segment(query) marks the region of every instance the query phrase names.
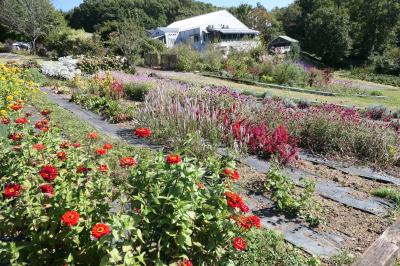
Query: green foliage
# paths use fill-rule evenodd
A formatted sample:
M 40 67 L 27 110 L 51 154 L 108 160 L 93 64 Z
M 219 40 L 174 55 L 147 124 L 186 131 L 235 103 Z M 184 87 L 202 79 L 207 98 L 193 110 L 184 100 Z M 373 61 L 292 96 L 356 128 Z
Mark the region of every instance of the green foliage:
M 400 208 L 400 192 L 398 189 L 388 188 L 383 187 L 377 189 L 372 192 L 372 195 L 390 200 L 391 201 L 398 207 Z
M 129 65 L 127 61 L 123 58 L 119 56 L 84 56 L 79 60 L 78 64 L 78 68 L 84 73 L 91 74 L 95 74 L 101 70 L 105 71 L 116 70 L 122 70 L 134 74 L 135 72 L 135 68 Z
M 164 45 L 160 41 L 152 39 L 146 36 L 144 28 L 137 25 L 134 20 L 130 19 L 126 19 L 116 24 L 116 30 L 109 35 L 109 39 L 106 43 L 109 48 L 111 53 L 121 55 L 127 58 L 129 65 L 133 65 L 141 63 L 145 54 L 150 53 L 158 53 L 164 49 Z
M 300 67 L 290 62 L 286 62 L 275 66 L 274 70 L 273 68 L 272 76 L 275 83 L 287 85 L 293 85 L 301 83 L 301 81 L 304 81 L 305 77 L 305 71 Z
M 89 94 L 73 94 L 70 100 L 83 106 L 89 110 L 94 112 L 107 118 L 110 122 L 117 123 L 128 121 L 132 119 L 135 113 L 136 108 L 134 106 L 125 104 L 119 101 L 111 99 L 107 97 Z
M 321 0 L 317 1 L 307 0 L 299 0 L 285 8 L 279 9 L 274 11 L 275 15 L 282 24 L 283 28 L 288 35 L 299 40 L 303 49 L 322 57 L 323 61 L 329 65 L 349 64 L 353 59 L 355 63 L 364 62 L 375 53 L 382 54 L 388 44 L 396 45 L 396 40 L 398 40 L 398 29 L 400 13 L 400 5 L 398 1 L 388 0 L 377 1 L 361 0 L 345 0 L 341 1 L 331 0 Z
M 153 89 L 157 86 L 156 85 L 155 83 L 128 83 L 124 85 L 125 97 L 130 100 L 142 102 L 144 99 L 149 90 Z
M 147 1 L 135 0 L 122 0 L 118 1 L 110 0 L 85 0 L 85 1 L 66 15 L 66 17 L 71 27 L 78 29 L 82 28 L 89 32 L 93 32 L 104 23 L 111 20 L 122 21 L 127 18 L 133 19 L 135 24 L 143 26 L 147 28 L 153 28 L 167 25 L 177 20 L 214 11 L 216 8 L 210 4 L 190 0 L 184 1 L 173 1 L 151 0 Z
M 262 265 L 284 265 L 299 266 L 308 265 L 317 266 L 321 264 L 317 258 L 306 258 L 303 254 L 301 250 L 295 248 L 286 242 L 282 234 L 271 230 L 251 230 L 245 233 L 249 249 L 245 252 L 236 252 L 231 255 L 231 259 L 235 265 L 257 266 Z
M 36 43 L 40 38 L 44 38 L 54 29 L 63 24 L 64 21 L 61 13 L 57 12 L 53 6 L 51 1 L 47 0 L 5 0 L 0 2 L 0 22 L 11 30 L 16 32 L 26 37 L 31 41 L 33 53 L 36 53 Z
M 352 254 L 347 251 L 343 251 L 340 253 L 330 258 L 330 262 L 331 262 L 336 266 L 340 266 L 351 265 L 356 259 L 356 257 Z
M 350 19 L 348 13 L 342 8 L 331 5 L 326 6 L 324 5 L 312 12 L 307 18 L 305 22 L 305 32 L 306 32 L 304 44 L 306 48 L 316 52 L 323 60 L 325 62 L 332 64 L 337 64 L 343 61 L 349 54 L 351 42 L 349 34 L 349 30 Z
M 318 204 L 312 201 L 312 196 L 315 190 L 316 182 L 309 179 L 302 179 L 304 187 L 304 191 L 299 192 L 294 182 L 277 167 L 273 166 L 268 173 L 265 179 L 265 189 L 272 195 L 270 195 L 275 204 L 278 209 L 287 213 L 292 214 L 299 215 L 303 217 L 309 222 L 311 226 L 317 226 L 321 223 L 322 219 L 320 216 Z
M 76 30 L 65 27 L 66 28 L 57 29 L 52 32 L 46 39 L 47 49 L 55 51 L 57 58 L 60 57 L 74 55 L 98 55 L 101 53 L 102 45 L 100 42 L 99 37 L 95 35 L 87 33 L 82 30 Z
M 31 80 L 38 84 L 43 84 L 47 81 L 47 77 L 43 74 L 41 73 L 40 69 L 36 68 L 29 68 L 24 71 L 25 78 L 29 80 Z
M 376 55 L 371 58 L 372 60 L 372 64 L 376 73 L 381 74 L 386 74 L 390 75 L 399 76 L 400 74 L 400 47 L 390 47 L 384 51 L 382 55 Z

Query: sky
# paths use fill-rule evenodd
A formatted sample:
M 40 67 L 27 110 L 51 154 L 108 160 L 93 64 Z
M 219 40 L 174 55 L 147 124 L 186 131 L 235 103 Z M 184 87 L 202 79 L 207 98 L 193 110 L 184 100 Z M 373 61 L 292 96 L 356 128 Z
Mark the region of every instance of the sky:
M 224 7 L 236 6 L 242 3 L 246 3 L 250 4 L 254 6 L 258 2 L 259 2 L 268 9 L 271 9 L 277 6 L 279 7 L 283 7 L 288 5 L 293 2 L 295 1 L 293 0 L 202 0 L 202 2 L 212 3 L 213 4 L 217 6 Z M 54 5 L 58 9 L 62 9 L 63 11 L 67 11 L 78 5 L 83 1 L 81 0 L 53 0 Z

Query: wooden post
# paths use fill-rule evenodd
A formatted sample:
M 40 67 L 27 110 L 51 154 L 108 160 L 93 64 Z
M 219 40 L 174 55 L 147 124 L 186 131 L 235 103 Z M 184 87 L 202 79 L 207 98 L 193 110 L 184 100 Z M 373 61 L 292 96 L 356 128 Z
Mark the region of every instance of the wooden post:
M 352 266 L 388 266 L 393 265 L 399 257 L 400 253 L 400 218 L 393 225 L 386 229 L 384 233 L 367 249 L 364 253 Z

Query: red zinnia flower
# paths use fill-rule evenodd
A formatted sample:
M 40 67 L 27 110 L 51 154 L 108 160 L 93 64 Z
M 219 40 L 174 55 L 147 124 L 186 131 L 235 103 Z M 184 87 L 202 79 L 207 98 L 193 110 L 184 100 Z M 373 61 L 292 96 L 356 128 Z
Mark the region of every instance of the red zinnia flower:
M 42 184 L 44 185 L 40 185 L 39 187 L 41 190 L 41 192 L 46 194 L 53 195 L 54 193 L 54 189 L 51 185 L 47 184 Z
M 21 133 L 17 133 L 19 132 L 11 134 L 7 137 L 11 140 L 16 141 L 21 141 L 23 138 L 23 134 Z
M 103 148 L 107 150 L 114 148 L 113 147 L 111 144 L 107 143 L 103 145 Z
M 9 198 L 18 197 L 20 195 L 22 188 L 22 186 L 18 184 L 13 184 L 9 185 L 6 185 L 5 189 L 3 193 L 3 195 L 5 198 Z
M 191 261 L 187 259 L 183 259 L 183 260 L 178 261 L 177 266 L 193 266 L 192 262 Z
M 105 235 L 109 234 L 110 232 L 110 227 L 108 225 L 99 223 L 95 225 L 92 230 L 92 236 L 98 239 L 99 239 Z
M 40 172 L 39 172 L 43 179 L 49 182 L 53 181 L 57 176 L 58 175 L 58 171 L 57 170 L 54 166 L 50 165 L 46 165 L 44 166 L 43 166 Z
M 28 119 L 25 117 L 20 117 L 15 119 L 15 123 L 20 124 L 24 124 L 28 123 Z
M 88 172 L 92 170 L 91 168 L 87 168 L 82 165 L 79 165 L 77 169 L 77 173 L 84 173 Z
M 23 108 L 23 106 L 18 104 L 14 104 L 10 105 L 10 108 L 15 111 L 17 111 Z
M 45 119 L 44 119 L 37 121 L 35 124 L 35 128 L 41 130 L 45 130 L 47 128 L 48 130 L 48 121 Z
M 237 170 L 229 169 L 231 168 L 226 168 L 223 172 L 223 174 L 227 176 L 231 180 L 235 182 L 239 180 L 240 178 L 240 176 Z
M 197 187 L 201 189 L 205 189 L 205 187 L 204 183 L 200 182 L 198 182 L 197 185 Z
M 247 246 L 246 241 L 240 237 L 236 237 L 235 239 L 234 237 L 233 243 L 233 247 L 237 250 L 245 251 Z
M 93 132 L 87 134 L 87 138 L 92 139 L 97 139 L 98 137 L 97 133 Z
M 96 154 L 99 155 L 103 155 L 107 154 L 107 150 L 105 149 L 103 149 L 99 148 L 101 149 L 96 149 Z
M 234 208 L 239 208 L 241 211 L 246 213 L 250 211 L 249 210 L 248 206 L 244 203 L 242 198 L 237 194 L 233 192 L 226 192 L 225 195 L 227 198 L 227 203 L 231 208 L 236 209 Z
M 103 165 L 99 165 L 98 170 L 101 172 L 108 172 L 109 169 L 107 165 L 105 164 Z
M 120 160 L 120 166 L 123 167 L 127 167 L 134 166 L 138 163 L 137 162 L 133 157 L 125 157 L 121 159 Z
M 61 151 L 57 153 L 57 158 L 60 160 L 66 160 L 67 159 L 67 155 L 66 152 L 62 151 Z
M 60 148 L 64 149 L 68 149 L 69 148 L 69 144 L 68 141 L 64 141 L 61 145 L 60 143 Z
M 36 144 L 32 146 L 33 148 L 34 149 L 39 150 L 43 150 L 47 147 L 45 145 L 41 144 Z
M 1 124 L 5 125 L 9 125 L 11 123 L 11 119 L 9 118 L 7 118 L 3 117 L 1 121 Z
M 67 211 L 61 218 L 63 225 L 70 227 L 76 225 L 79 221 L 79 217 L 80 219 L 79 213 L 75 211 Z
M 151 130 L 148 128 L 137 128 L 134 132 L 135 135 L 140 138 L 145 138 L 150 136 L 151 134 Z
M 81 145 L 81 144 L 77 142 L 78 143 L 73 143 L 71 146 L 75 148 L 79 148 Z
M 178 164 L 182 161 L 180 156 L 176 154 L 171 154 L 167 156 L 167 163 L 170 164 Z
M 257 228 L 260 228 L 261 226 L 261 221 L 259 217 L 254 215 L 252 216 L 247 217 L 247 221 L 253 226 Z
M 47 109 L 43 109 L 41 112 L 42 115 L 45 116 L 49 115 L 51 112 L 51 111 Z

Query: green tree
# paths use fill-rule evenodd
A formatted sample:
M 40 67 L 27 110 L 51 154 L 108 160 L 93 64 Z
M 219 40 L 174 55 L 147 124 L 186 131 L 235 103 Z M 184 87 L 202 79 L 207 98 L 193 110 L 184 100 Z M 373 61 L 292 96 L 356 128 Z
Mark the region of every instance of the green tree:
M 47 35 L 51 30 L 59 25 L 62 17 L 54 8 L 52 4 L 49 0 L 2 0 L 0 3 L 0 22 L 11 30 L 25 36 L 31 40 L 33 54 L 36 54 L 36 43 L 38 39 Z
M 361 59 L 365 60 L 375 52 L 382 53 L 388 41 L 390 41 L 390 36 L 400 18 L 400 4 L 398 0 L 347 0 L 349 3 L 352 25 L 352 30 L 351 35 L 354 42 L 353 54 Z
M 304 46 L 308 49 L 314 52 L 322 58 L 325 63 L 332 64 L 339 64 L 349 55 L 351 46 L 351 39 L 349 35 L 350 27 L 349 28 L 350 18 L 346 9 L 331 5 L 326 6 L 322 6 L 318 8 L 312 13 L 308 15 L 305 21 L 305 29 Z

